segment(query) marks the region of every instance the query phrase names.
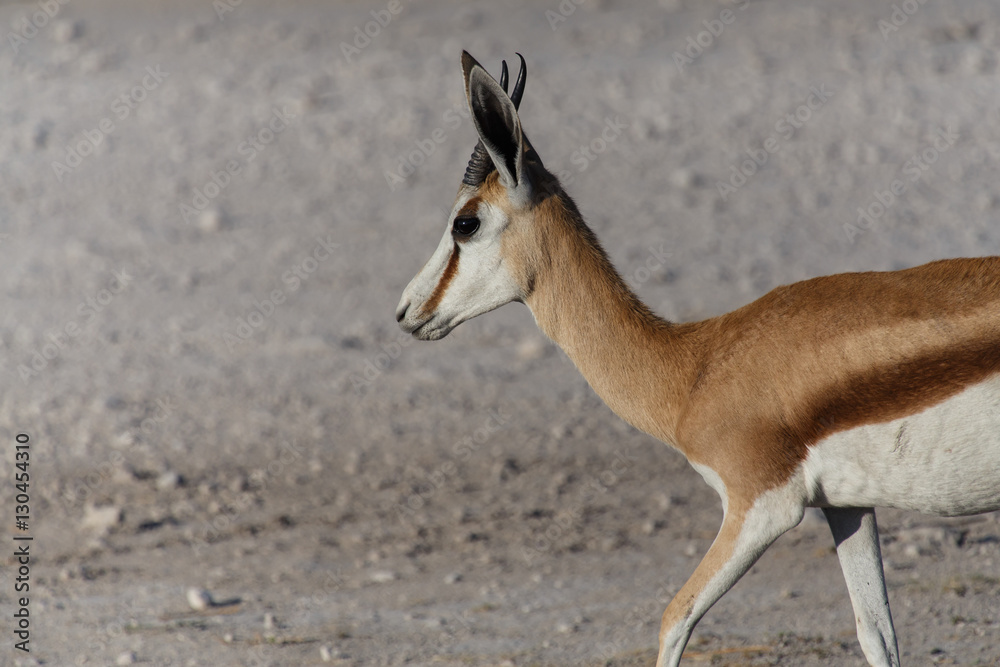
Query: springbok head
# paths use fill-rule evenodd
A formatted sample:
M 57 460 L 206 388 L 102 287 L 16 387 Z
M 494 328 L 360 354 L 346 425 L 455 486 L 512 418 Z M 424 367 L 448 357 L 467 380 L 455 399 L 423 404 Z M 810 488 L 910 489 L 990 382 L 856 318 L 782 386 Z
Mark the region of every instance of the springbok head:
M 547 172 L 522 131 L 517 112 L 526 79 L 526 65 L 521 55 L 519 75 L 509 97 L 507 93 L 507 67 L 505 61 L 499 84 L 467 51 L 462 53 L 462 64 L 468 102 L 479 139 L 469 163 L 440 244 L 425 265 L 404 290 L 395 315 L 402 328 L 421 340 L 436 340 L 445 336 L 460 323 L 513 301 L 523 301 L 531 291 L 533 277 L 522 258 L 531 246 L 526 236 L 531 234 L 533 208 L 555 180 Z

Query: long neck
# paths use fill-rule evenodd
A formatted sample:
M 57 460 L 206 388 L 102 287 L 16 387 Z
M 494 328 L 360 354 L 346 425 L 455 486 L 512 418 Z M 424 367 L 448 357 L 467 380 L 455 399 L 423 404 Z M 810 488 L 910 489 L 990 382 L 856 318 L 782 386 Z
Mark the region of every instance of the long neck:
M 626 286 L 568 196 L 549 197 L 541 204 L 546 230 L 543 235 L 540 269 L 526 302 L 541 329 L 564 350 L 599 396 L 621 417 L 636 427 L 669 443 L 676 443 L 675 433 L 677 421 L 693 379 L 695 356 L 683 332 L 687 327 L 671 324 L 654 315 Z

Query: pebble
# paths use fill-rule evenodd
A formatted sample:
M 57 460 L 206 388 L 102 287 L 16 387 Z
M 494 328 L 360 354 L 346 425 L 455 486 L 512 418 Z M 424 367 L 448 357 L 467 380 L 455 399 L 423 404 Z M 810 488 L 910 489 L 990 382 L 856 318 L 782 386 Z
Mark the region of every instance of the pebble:
M 196 611 L 202 611 L 212 606 L 213 602 L 211 594 L 207 590 L 192 587 L 188 589 L 186 595 L 189 606 Z
M 320 655 L 322 662 L 332 662 L 333 656 L 330 648 L 324 645 L 319 648 Z
M 518 346 L 516 352 L 519 359 L 526 361 L 538 360 L 545 356 L 547 347 L 545 341 L 539 337 L 533 336 L 522 341 Z
M 559 634 L 568 634 L 572 633 L 576 630 L 575 626 L 571 623 L 563 621 L 556 624 L 555 631 Z
M 205 210 L 199 215 L 198 222 L 200 230 L 205 233 L 212 233 L 220 231 L 224 227 L 226 219 L 224 214 L 220 209 L 212 207 Z
M 51 31 L 52 38 L 59 43 L 69 43 L 82 35 L 82 24 L 78 22 L 67 20 L 61 20 L 53 23 Z
M 264 616 L 264 628 L 267 630 L 272 630 L 275 626 L 275 622 L 273 614 L 267 612 Z
M 117 665 L 129 665 L 134 664 L 136 658 L 135 653 L 130 651 L 121 654 L 116 658 L 115 663 Z
M 168 471 L 161 474 L 156 481 L 156 488 L 159 490 L 169 490 L 175 488 L 179 485 L 180 477 L 175 471 Z
M 81 525 L 85 528 L 94 530 L 98 534 L 102 535 L 118 524 L 121 518 L 121 509 L 115 506 L 108 506 L 96 507 L 91 505 L 87 505 L 84 511 L 84 515 Z
M 702 179 L 692 170 L 684 168 L 680 168 L 673 171 L 670 176 L 670 180 L 674 186 L 684 189 L 694 187 L 700 184 Z
M 462 575 L 458 573 L 450 573 L 444 577 L 444 584 L 454 584 L 462 580 Z
M 387 583 L 393 581 L 399 577 L 395 572 L 387 570 L 379 570 L 371 573 L 369 577 L 370 580 L 375 583 Z

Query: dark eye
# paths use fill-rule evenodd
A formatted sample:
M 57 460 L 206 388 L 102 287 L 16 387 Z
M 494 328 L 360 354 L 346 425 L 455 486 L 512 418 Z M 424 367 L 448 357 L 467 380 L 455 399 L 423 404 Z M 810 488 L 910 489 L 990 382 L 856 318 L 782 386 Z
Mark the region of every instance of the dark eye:
M 477 217 L 459 217 L 454 220 L 453 227 L 453 233 L 462 236 L 470 236 L 476 232 L 481 224 Z

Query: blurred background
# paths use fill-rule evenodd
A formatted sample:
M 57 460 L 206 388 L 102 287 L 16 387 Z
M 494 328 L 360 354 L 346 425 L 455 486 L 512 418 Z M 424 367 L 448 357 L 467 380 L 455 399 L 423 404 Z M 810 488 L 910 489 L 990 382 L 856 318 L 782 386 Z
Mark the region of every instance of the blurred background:
M 415 342 L 401 334 L 392 315 L 400 293 L 439 241 L 476 136 L 466 110 L 459 58 L 465 48 L 494 73 L 522 52 L 529 68 L 521 120 L 547 167 L 561 178 L 629 284 L 657 313 L 679 322 L 712 317 L 748 303 L 776 286 L 832 272 L 900 269 L 943 257 L 996 254 L 1000 248 L 998 31 L 1000 6 L 992 2 L 661 1 L 561 0 L 517 3 L 389 0 L 336 2 L 42 0 L 0 3 L 0 272 L 4 293 L 0 318 L 0 431 L 12 480 L 15 433 L 31 437 L 32 653 L 1 647 L 0 665 L 653 664 L 660 614 L 713 540 L 721 515 L 718 499 L 679 455 L 616 419 L 519 304 L 471 321 L 437 344 Z M 996 664 L 1000 659 L 1000 523 L 995 515 L 950 521 L 887 511 L 880 515 L 890 592 L 903 658 L 908 664 Z M 850 605 L 826 526 L 811 515 L 781 540 L 699 626 L 689 648 L 692 664 L 861 665 Z M 3 615 L 16 605 L 11 566 L 0 571 Z M 14 483 L 4 480 L 0 500 L 14 508 Z

